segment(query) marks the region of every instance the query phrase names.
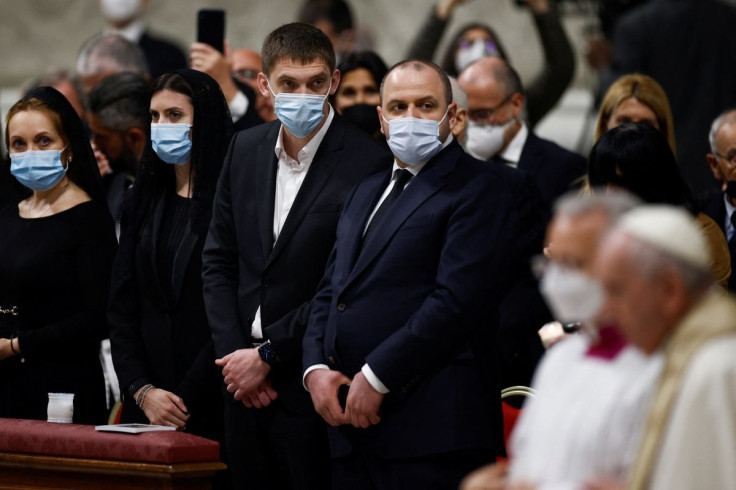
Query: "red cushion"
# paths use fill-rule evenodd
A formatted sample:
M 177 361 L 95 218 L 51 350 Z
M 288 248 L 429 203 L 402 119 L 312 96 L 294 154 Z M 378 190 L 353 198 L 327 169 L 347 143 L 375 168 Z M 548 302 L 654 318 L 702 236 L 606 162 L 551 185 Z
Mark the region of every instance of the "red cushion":
M 514 407 L 503 401 L 502 402 L 503 423 L 504 429 L 504 441 L 506 444 L 507 449 L 508 447 L 508 443 L 510 436 L 518 418 L 521 414 L 521 410 Z
M 185 433 L 173 431 L 162 431 L 134 434 L 99 432 L 89 425 L 48 423 L 44 421 L 0 418 L 0 452 L 6 452 L 107 460 L 133 461 L 164 464 L 217 461 L 219 457 L 219 444 L 211 440 Z

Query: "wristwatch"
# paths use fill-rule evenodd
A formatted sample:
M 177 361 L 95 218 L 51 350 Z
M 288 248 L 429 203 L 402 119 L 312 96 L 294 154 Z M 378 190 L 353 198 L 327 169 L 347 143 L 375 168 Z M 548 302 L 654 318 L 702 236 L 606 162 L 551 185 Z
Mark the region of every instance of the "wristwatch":
M 264 342 L 258 348 L 258 352 L 262 360 L 266 363 L 272 366 L 278 361 L 278 357 L 269 339 Z

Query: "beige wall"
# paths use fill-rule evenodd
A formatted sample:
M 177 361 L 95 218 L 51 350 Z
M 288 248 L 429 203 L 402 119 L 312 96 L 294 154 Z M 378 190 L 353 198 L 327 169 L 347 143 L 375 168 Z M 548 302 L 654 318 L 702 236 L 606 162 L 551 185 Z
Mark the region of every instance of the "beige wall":
M 101 30 L 103 23 L 96 0 L 0 0 L 0 87 L 17 87 L 26 80 L 52 68 L 73 68 L 79 47 L 85 40 Z M 259 50 L 264 36 L 278 25 L 293 21 L 301 0 L 151 0 L 146 19 L 152 30 L 186 47 L 195 38 L 196 12 L 201 7 L 225 8 L 228 12 L 227 37 L 233 47 L 251 47 Z M 513 6 L 513 0 L 472 0 L 459 9 L 448 32 L 453 33 L 457 26 L 470 21 L 481 21 L 491 23 L 500 34 L 523 78 L 533 76 L 541 60 L 541 53 L 529 14 Z M 375 48 L 390 64 L 403 58 L 407 45 L 420 26 L 433 2 L 429 0 L 351 0 L 355 16 L 361 26 L 372 31 L 376 40 Z M 565 19 L 565 26 L 579 52 L 581 27 L 586 20 L 579 16 Z M 581 61 L 578 65 L 578 86 L 589 78 Z

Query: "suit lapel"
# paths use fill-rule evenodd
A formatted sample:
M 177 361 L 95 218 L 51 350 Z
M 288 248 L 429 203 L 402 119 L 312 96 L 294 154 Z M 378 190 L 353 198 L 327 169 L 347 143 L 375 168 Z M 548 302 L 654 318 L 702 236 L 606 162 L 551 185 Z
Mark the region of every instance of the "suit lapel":
M 371 238 L 364 245 L 358 256 L 354 266 L 344 287 L 346 287 L 362 273 L 376 258 L 403 224 L 424 202 L 443 188 L 445 184 L 444 176 L 453 170 L 462 150 L 454 143 L 428 164 L 411 182 L 391 208 L 390 212 L 386 214 Z M 357 236 L 362 237 L 362 229 L 353 231 L 353 240 Z M 374 209 L 370 207 L 369 214 Z
M 265 261 L 271 254 L 274 246 L 273 228 L 276 175 L 278 163 L 274 150 L 278 136 L 280 125 L 274 125 L 274 129 L 269 135 L 259 146 L 255 156 L 256 168 L 256 192 L 258 229 L 264 258 Z
M 518 168 L 524 170 L 532 175 L 536 173 L 538 165 L 540 164 L 542 159 L 535 157 L 538 151 L 537 138 L 535 134 L 529 131 L 528 135 L 519 158 Z
M 344 128 L 335 114 L 331 125 L 322 141 L 308 170 L 305 178 L 299 190 L 270 256 L 266 267 L 275 260 L 299 227 L 313 203 L 322 190 L 339 161 L 341 151 L 343 147 Z M 275 195 L 272 199 L 271 216 L 273 220 L 273 206 Z

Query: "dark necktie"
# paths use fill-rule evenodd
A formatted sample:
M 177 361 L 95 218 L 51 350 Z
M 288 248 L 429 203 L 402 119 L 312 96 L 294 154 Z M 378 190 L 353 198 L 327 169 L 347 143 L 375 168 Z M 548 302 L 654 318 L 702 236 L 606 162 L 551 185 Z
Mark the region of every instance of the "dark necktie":
M 728 241 L 729 250 L 730 250 L 732 256 L 733 256 L 735 251 L 736 251 L 736 212 L 735 212 L 731 214 L 730 219 L 732 225 L 734 229 L 734 230 L 731 237 Z
M 363 236 L 362 244 L 365 244 L 373 233 L 374 233 L 380 222 L 391 206 L 398 198 L 400 196 L 409 180 L 413 177 L 413 174 L 409 171 L 405 169 L 398 169 L 394 171 L 394 184 L 391 190 L 374 214 Z

